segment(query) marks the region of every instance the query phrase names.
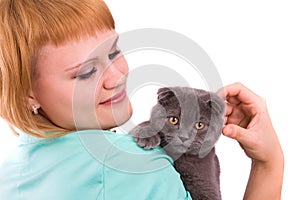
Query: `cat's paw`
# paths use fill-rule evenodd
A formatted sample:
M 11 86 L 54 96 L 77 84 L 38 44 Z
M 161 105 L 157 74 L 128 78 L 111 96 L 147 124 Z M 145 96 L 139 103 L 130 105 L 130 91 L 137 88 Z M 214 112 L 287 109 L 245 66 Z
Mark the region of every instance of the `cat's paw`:
M 139 146 L 143 147 L 145 149 L 152 149 L 156 147 L 160 144 L 161 139 L 159 135 L 157 134 L 155 135 L 154 135 L 150 137 L 146 137 L 142 138 L 138 137 L 134 137 L 135 141 L 137 142 Z
M 154 130 L 150 124 L 150 121 L 147 121 L 143 122 L 134 128 L 128 133 L 133 136 L 138 145 L 146 149 L 151 149 L 156 147 L 160 144 L 161 140 L 160 135 L 159 137 L 158 131 Z

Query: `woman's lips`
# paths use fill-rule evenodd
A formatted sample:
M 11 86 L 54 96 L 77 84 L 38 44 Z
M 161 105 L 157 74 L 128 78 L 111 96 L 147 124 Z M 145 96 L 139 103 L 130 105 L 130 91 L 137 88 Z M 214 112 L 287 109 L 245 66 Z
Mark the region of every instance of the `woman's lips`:
M 126 92 L 124 89 L 122 92 L 118 93 L 112 97 L 104 101 L 99 103 L 101 105 L 110 105 L 122 102 L 125 98 L 126 96 Z

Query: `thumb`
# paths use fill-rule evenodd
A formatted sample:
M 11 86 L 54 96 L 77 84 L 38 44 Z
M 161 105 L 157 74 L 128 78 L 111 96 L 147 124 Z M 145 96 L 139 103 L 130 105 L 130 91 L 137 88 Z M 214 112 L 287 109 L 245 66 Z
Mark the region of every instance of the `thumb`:
M 225 136 L 236 140 L 242 144 L 247 141 L 247 129 L 245 129 L 237 125 L 233 124 L 228 124 L 227 126 L 226 124 L 222 131 Z

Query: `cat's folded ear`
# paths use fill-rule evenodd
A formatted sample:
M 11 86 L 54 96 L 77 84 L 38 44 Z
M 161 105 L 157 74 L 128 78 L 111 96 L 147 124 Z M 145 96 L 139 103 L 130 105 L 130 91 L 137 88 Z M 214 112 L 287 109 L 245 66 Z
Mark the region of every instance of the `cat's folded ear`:
M 213 113 L 219 115 L 223 115 L 225 111 L 225 104 L 223 100 L 215 93 L 212 93 L 211 91 L 210 96 L 210 100 L 209 98 L 208 103 L 211 108 Z
M 199 152 L 199 158 L 204 158 L 212 149 L 219 138 L 221 134 L 223 125 L 224 124 L 225 104 L 223 100 L 215 93 L 210 92 L 210 96 L 207 102 L 211 109 L 210 123 L 206 136 Z
M 160 105 L 165 105 L 165 104 L 170 98 L 175 96 L 175 94 L 173 90 L 171 89 L 173 88 L 163 87 L 165 88 L 160 88 L 157 93 L 158 97 L 157 96 L 158 100 L 158 103 L 162 104 Z

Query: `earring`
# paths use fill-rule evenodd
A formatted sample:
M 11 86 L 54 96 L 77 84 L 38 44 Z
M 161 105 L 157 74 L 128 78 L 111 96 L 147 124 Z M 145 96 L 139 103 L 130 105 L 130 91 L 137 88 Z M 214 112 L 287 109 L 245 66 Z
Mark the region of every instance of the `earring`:
M 36 106 L 34 105 L 32 105 L 32 108 L 33 114 L 37 115 L 38 114 L 38 110 Z

